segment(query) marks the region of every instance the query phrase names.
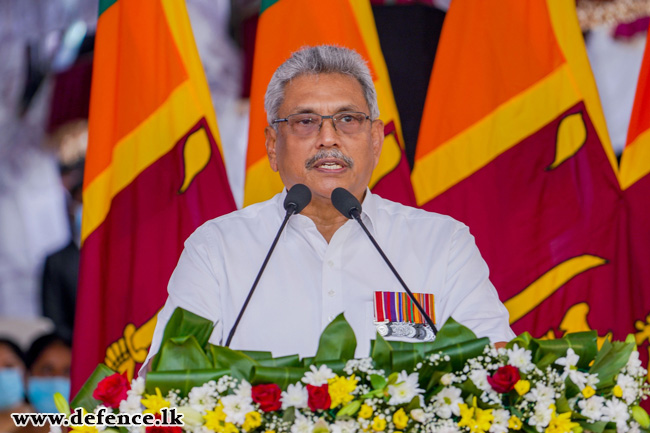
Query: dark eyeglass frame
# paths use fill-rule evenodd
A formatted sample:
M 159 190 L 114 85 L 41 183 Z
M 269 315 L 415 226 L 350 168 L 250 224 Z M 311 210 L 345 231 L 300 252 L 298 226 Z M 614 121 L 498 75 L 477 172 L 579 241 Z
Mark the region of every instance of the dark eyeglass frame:
M 320 117 L 321 119 L 318 129 L 313 132 L 321 131 L 324 120 L 331 119 L 335 131 L 339 132 L 337 125 L 338 120 L 335 120 L 335 118 L 343 117 L 346 115 L 354 115 L 359 114 L 364 116 L 364 120 L 372 120 L 368 114 L 362 112 L 346 111 L 342 111 L 344 112 L 339 112 L 332 115 L 321 115 L 317 113 L 295 113 L 288 116 L 284 118 L 275 119 L 271 122 L 274 126 L 285 121 L 289 126 L 289 122 L 292 117 L 297 116 L 311 115 Z M 295 135 L 304 135 L 302 134 L 295 134 L 291 128 L 288 128 L 290 132 Z M 311 134 L 306 134 L 303 136 L 308 136 Z M 340 132 L 347 133 L 341 130 Z

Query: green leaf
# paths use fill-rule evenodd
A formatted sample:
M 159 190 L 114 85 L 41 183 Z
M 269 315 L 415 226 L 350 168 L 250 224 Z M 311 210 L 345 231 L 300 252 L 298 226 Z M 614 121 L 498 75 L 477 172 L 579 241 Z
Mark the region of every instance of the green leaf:
M 371 384 L 373 389 L 377 390 L 378 389 L 383 389 L 387 386 L 387 382 L 386 380 L 383 376 L 375 374 L 372 374 L 370 377 Z
M 326 328 L 320 336 L 318 349 L 313 361 L 314 364 L 336 359 L 346 361 L 354 358 L 354 354 L 356 349 L 356 338 L 353 330 L 341 312 Z
M 376 339 L 372 347 L 371 353 L 370 355 L 372 358 L 376 367 L 376 368 L 384 370 L 387 375 L 391 372 L 391 357 L 392 347 L 380 334 L 376 334 Z
M 294 384 L 300 380 L 309 369 L 304 367 L 270 367 L 259 365 L 255 365 L 252 369 L 248 379 L 252 385 L 274 383 L 278 385 L 281 389 L 286 390 L 289 384 Z
M 169 371 L 193 369 L 208 369 L 213 366 L 199 343 L 193 335 L 181 337 L 174 337 L 163 341 L 161 348 L 157 356 L 157 367 L 152 371 Z
M 579 420 L 577 421 L 584 430 L 589 431 L 595 433 L 603 433 L 607 424 L 606 422 L 600 422 L 590 423 L 585 421 Z
M 213 330 L 214 326 L 211 321 L 177 306 L 167 324 L 161 341 L 165 342 L 173 338 L 180 337 L 186 337 L 193 335 L 201 348 L 205 347 Z M 158 370 L 160 352 L 153 357 L 152 366 L 153 371 Z
M 71 407 L 77 408 L 81 407 L 85 409 L 89 412 L 92 412 L 101 402 L 93 397 L 92 395 L 99 382 L 105 378 L 116 373 L 104 364 L 99 364 L 81 388 L 71 403 Z
M 578 362 L 577 367 L 583 369 L 587 369 L 597 353 L 597 331 L 587 331 L 589 332 L 570 333 L 559 339 L 545 340 L 539 339 L 535 340 L 538 346 L 537 350 L 533 355 L 533 362 L 537 364 L 543 358 L 546 365 L 549 365 L 559 358 L 566 356 L 567 349 L 572 348 L 576 354 L 580 357 Z M 553 362 L 549 363 L 550 359 Z
M 434 341 L 430 344 L 429 349 L 431 353 L 437 349 L 477 339 L 475 334 L 470 329 L 459 323 L 450 317 L 438 332 Z
M 239 351 L 242 353 L 257 361 L 273 359 L 272 353 L 269 351 L 252 351 L 242 350 L 244 351 Z
M 213 367 L 217 369 L 224 369 L 229 368 L 233 377 L 240 379 L 245 379 L 249 381 L 251 376 L 253 367 L 259 365 L 259 362 L 240 351 L 236 351 L 224 346 L 209 345 L 209 351 L 211 352 L 213 361 Z
M 534 340 L 532 336 L 527 332 L 525 332 L 511 340 L 507 343 L 506 348 L 510 349 L 514 348 L 515 343 L 519 348 L 530 349 L 530 345 Z
M 217 380 L 221 377 L 230 373 L 230 369 L 184 369 L 186 370 L 168 371 L 153 371 L 148 373 L 146 377 L 145 388 L 148 394 L 154 394 L 156 387 L 160 389 L 162 394 L 165 395 L 171 390 L 180 390 L 183 395 L 187 395 L 193 387 L 200 386 L 212 380 Z
M 303 367 L 302 363 L 300 359 L 299 355 L 290 355 L 281 357 L 265 359 L 255 358 L 261 366 L 276 367 Z
M 361 406 L 362 402 L 361 400 L 353 400 L 353 401 L 349 403 L 339 410 L 336 414 L 336 418 L 341 418 L 346 416 L 351 417 L 358 412 Z
M 593 374 L 598 374 L 599 381 L 598 386 L 599 389 L 614 386 L 615 383 L 614 378 L 627 363 L 632 352 L 635 348 L 634 343 L 614 342 L 612 343 L 606 340 L 598 353 L 589 372 Z

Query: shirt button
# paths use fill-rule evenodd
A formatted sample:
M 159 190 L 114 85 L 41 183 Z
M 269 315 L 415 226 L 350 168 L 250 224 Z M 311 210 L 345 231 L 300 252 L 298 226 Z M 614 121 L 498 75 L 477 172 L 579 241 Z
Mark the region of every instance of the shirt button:
M 328 262 L 327 263 L 330 268 L 333 268 L 334 266 L 334 262 L 332 260 L 328 260 Z
M 331 297 L 335 296 L 336 292 L 334 290 L 330 290 L 329 292 L 328 290 L 328 295 Z

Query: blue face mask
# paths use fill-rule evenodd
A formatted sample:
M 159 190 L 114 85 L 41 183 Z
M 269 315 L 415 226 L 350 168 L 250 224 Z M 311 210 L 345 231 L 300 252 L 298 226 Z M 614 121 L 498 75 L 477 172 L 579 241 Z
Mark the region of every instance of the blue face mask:
M 65 399 L 69 401 L 70 385 L 70 379 L 65 377 L 31 377 L 28 382 L 27 393 L 29 401 L 39 413 L 54 413 L 58 412 L 54 402 L 54 394 L 58 392 L 62 394 Z
M 0 370 L 0 410 L 11 408 L 23 401 L 24 397 L 24 386 L 22 372 L 16 368 L 4 368 Z

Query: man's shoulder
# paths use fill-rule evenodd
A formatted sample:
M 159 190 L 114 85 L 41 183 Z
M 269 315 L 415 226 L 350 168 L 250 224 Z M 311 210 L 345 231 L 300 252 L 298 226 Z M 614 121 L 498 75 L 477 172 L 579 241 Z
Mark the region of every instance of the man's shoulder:
M 448 215 L 437 213 L 406 205 L 383 198 L 376 194 L 373 194 L 373 200 L 375 200 L 375 206 L 377 217 L 391 221 L 402 219 L 416 223 L 440 225 L 451 228 L 451 227 L 460 228 L 465 227 L 465 224 Z
M 240 230 L 248 228 L 252 230 L 254 227 L 261 228 L 269 224 L 275 226 L 279 225 L 279 221 L 282 217 L 279 212 L 279 194 L 272 198 L 263 202 L 256 203 L 212 219 L 207 221 L 197 228 L 190 238 L 201 236 L 210 236 L 216 233 L 220 233 L 226 236 L 230 234 L 236 235 Z

